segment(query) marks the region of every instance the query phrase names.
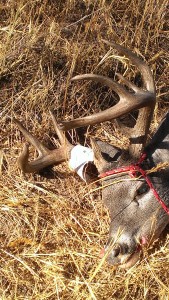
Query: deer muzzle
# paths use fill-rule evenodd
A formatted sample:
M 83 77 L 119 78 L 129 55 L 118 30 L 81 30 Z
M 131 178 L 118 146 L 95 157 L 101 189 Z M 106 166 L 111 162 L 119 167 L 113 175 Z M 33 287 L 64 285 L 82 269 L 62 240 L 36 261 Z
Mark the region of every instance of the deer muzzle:
M 117 265 L 121 267 L 122 268 L 130 268 L 134 265 L 136 264 L 136 263 L 139 259 L 141 250 L 141 246 L 138 244 L 133 240 L 130 245 L 128 245 L 124 243 L 119 243 L 112 245 L 111 244 L 109 241 L 105 248 L 103 252 L 102 250 L 102 256 L 105 255 L 106 257 L 107 262 L 111 265 L 117 266 L 115 265 Z

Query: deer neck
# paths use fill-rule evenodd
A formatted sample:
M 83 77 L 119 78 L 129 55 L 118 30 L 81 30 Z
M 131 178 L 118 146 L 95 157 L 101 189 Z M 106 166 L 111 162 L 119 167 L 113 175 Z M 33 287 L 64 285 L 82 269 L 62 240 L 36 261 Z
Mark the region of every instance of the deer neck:
M 157 130 L 150 143 L 146 148 L 145 150 L 147 154 L 147 157 L 152 161 L 153 165 L 156 165 L 160 163 L 169 163 L 169 113 L 167 113 L 163 119 Z

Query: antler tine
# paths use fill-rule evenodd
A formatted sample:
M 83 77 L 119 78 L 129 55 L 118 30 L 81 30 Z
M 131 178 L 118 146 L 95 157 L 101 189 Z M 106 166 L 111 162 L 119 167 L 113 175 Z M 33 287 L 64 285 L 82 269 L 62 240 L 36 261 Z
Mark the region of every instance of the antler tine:
M 52 110 L 49 110 L 50 115 L 54 126 L 54 128 L 59 139 L 60 143 L 60 144 L 64 146 L 65 144 L 68 148 L 72 149 L 72 145 L 68 140 L 65 135 L 65 134 L 59 126 L 56 121 L 56 119 L 54 115 Z
M 127 86 L 134 91 L 137 92 L 138 92 L 142 90 L 134 84 L 128 80 L 122 75 L 118 73 L 116 73 L 116 74 L 120 80 L 122 80 L 125 84 Z
M 51 112 L 51 116 L 54 124 L 55 129 L 60 141 L 61 147 L 58 149 L 50 150 L 46 147 L 36 138 L 30 133 L 28 131 L 21 123 L 21 122 L 16 119 L 14 119 L 14 121 L 17 125 L 20 130 L 23 134 L 28 142 L 32 144 L 37 150 L 39 154 L 38 158 L 33 161 L 29 162 L 28 160 L 29 156 L 29 147 L 28 143 L 25 143 L 23 150 L 18 159 L 18 165 L 21 170 L 25 173 L 32 173 L 37 172 L 48 166 L 61 163 L 62 162 L 67 160 L 69 156 L 70 151 L 73 147 L 66 139 L 64 134 L 61 129 L 60 130 L 54 116 Z
M 22 124 L 20 121 L 14 118 L 13 119 L 14 123 L 18 126 L 19 129 L 25 137 L 27 141 L 35 147 L 39 154 L 40 155 L 42 155 L 48 153 L 49 150 L 35 137 L 29 132 L 28 131 Z
M 129 95 L 129 94 L 125 88 L 124 88 L 118 83 L 112 80 L 111 78 L 104 76 L 93 74 L 81 74 L 83 75 L 78 75 L 73 77 L 71 80 L 71 81 L 82 80 L 93 80 L 101 83 L 108 86 L 110 88 L 114 90 L 121 98 L 128 97 Z
M 143 81 L 145 86 L 147 90 L 147 92 L 142 90 L 138 88 L 127 80 L 122 78 L 124 77 L 121 74 L 121 78 L 125 83 L 125 84 L 132 88 L 136 93 L 136 96 L 142 93 L 144 97 L 150 100 L 149 105 L 145 105 L 145 107 L 139 110 L 139 114 L 136 123 L 135 128 L 134 126 L 130 140 L 131 144 L 129 148 L 129 151 L 132 156 L 137 159 L 139 157 L 146 142 L 147 137 L 152 117 L 155 105 L 156 99 L 156 94 L 155 85 L 151 70 L 147 64 L 134 53 L 130 50 L 118 44 L 104 40 L 102 41 L 106 43 L 106 44 L 112 47 L 113 47 L 130 59 L 131 62 L 136 65 L 142 75 Z
M 153 93 L 155 93 L 155 86 L 151 71 L 148 65 L 134 53 L 130 50 L 114 42 L 110 42 L 106 40 L 102 39 L 103 42 L 110 46 L 114 48 L 119 52 L 123 54 L 130 59 L 131 62 L 137 66 L 141 73 L 143 78 L 144 84 L 147 90 Z

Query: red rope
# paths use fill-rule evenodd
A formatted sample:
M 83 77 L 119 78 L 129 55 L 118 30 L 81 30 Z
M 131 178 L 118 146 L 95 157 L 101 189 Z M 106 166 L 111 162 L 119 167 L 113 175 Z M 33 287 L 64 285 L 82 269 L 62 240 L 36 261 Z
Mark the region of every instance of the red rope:
M 120 168 L 112 169 L 114 170 L 107 171 L 104 173 L 102 173 L 98 176 L 101 178 L 103 178 L 111 175 L 115 175 L 121 173 L 128 172 L 130 176 L 135 177 L 136 177 L 136 172 L 139 172 L 143 177 L 146 181 L 148 185 L 152 191 L 155 197 L 161 205 L 163 209 L 164 209 L 167 214 L 169 214 L 169 209 L 165 204 L 164 202 L 159 195 L 155 188 L 154 188 L 152 183 L 149 177 L 147 176 L 146 171 L 143 170 L 140 165 L 145 159 L 147 154 L 143 153 L 140 158 L 138 162 L 129 166 L 125 166 Z

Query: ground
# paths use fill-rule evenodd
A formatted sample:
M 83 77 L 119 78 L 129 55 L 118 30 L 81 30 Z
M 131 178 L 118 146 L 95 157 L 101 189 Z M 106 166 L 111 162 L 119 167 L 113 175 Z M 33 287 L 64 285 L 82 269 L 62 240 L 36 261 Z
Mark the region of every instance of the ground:
M 49 108 L 54 109 L 57 120 L 69 119 L 90 114 L 113 105 L 116 96 L 107 88 L 95 83 L 77 82 L 72 84 L 71 77 L 81 73 L 93 72 L 117 79 L 115 75 L 116 71 L 121 72 L 137 84 L 141 84 L 140 77 L 133 66 L 129 65 L 127 61 L 105 45 L 102 39 L 112 40 L 131 49 L 147 61 L 154 75 L 157 93 L 157 103 L 153 118 L 150 134 L 153 134 L 163 115 L 168 109 L 168 68 L 169 64 L 167 0 L 122 0 L 92 0 L 33 0 L 27 1 L 1 0 L 0 7 L 0 172 L 0 267 L 0 298 L 4 300 L 9 299 L 111 299 L 156 299 L 167 300 L 169 296 L 169 241 L 167 232 L 149 249 L 145 249 L 143 259 L 133 268 L 126 270 L 109 266 L 99 255 L 107 240 L 109 225 L 109 215 L 101 200 L 100 191 L 93 191 L 93 186 L 86 184 L 70 171 L 66 163 L 38 174 L 22 174 L 17 165 L 17 158 L 23 146 L 24 138 L 13 122 L 13 117 L 17 118 L 35 135 L 49 147 L 59 144 L 49 115 Z M 127 142 L 115 125 L 107 122 L 105 124 L 94 126 L 87 129 L 69 133 L 69 137 L 75 143 L 79 141 L 88 145 L 90 135 L 124 148 Z M 31 147 L 31 159 L 36 155 Z

